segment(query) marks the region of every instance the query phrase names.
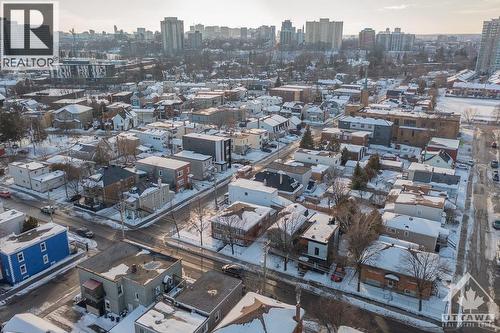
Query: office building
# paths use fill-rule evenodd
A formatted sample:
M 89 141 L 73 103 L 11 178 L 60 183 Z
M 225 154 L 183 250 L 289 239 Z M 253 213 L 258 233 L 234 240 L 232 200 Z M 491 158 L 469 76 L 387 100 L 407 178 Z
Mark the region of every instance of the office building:
M 281 47 L 288 47 L 293 46 L 296 42 L 296 32 L 295 27 L 293 27 L 292 23 L 290 20 L 286 20 L 282 22 L 282 24 L 280 34 L 280 43 Z
M 500 17 L 488 21 L 484 21 L 483 26 L 480 48 L 478 55 L 476 66 L 476 72 L 483 74 L 494 74 L 492 73 L 500 69 Z
M 177 17 L 166 17 L 161 23 L 161 34 L 163 49 L 164 53 L 168 55 L 174 55 L 180 53 L 184 48 L 184 23 L 182 20 L 178 20 Z

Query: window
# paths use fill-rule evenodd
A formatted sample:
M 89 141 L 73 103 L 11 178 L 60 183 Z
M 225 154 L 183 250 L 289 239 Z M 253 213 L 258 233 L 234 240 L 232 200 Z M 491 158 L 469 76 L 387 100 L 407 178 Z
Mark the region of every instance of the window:
M 389 279 L 387 281 L 387 285 L 389 288 L 393 288 L 397 286 L 397 282 Z
M 245 192 L 244 195 L 247 196 L 248 196 L 248 192 Z
M 46 244 L 47 243 L 43 242 L 41 243 L 40 244 L 40 248 L 42 252 L 46 251 Z
M 155 294 L 158 295 L 161 293 L 161 287 L 160 286 L 156 286 L 155 289 Z
M 319 248 L 315 247 L 314 251 L 314 255 L 318 256 L 319 254 Z
M 178 172 L 177 170 L 177 177 L 182 177 L 183 175 L 183 170 L 179 170 Z
M 405 237 L 409 237 L 409 232 L 408 231 L 404 231 L 404 235 Z
M 136 291 L 135 296 L 135 300 L 138 301 L 139 301 L 139 295 Z
M 118 295 L 122 295 L 123 293 L 123 289 L 122 285 L 118 285 Z
M 22 275 L 26 274 L 27 273 L 26 264 L 25 266 L 24 264 L 20 266 L 20 271 Z
M 216 313 L 215 318 L 215 322 L 218 322 L 220 319 L 220 311 L 219 309 Z
M 107 299 L 105 299 L 105 308 L 108 312 L 110 309 L 110 301 Z
M 23 252 L 20 252 L 17 254 L 18 262 L 23 262 L 24 260 L 24 256 Z
M 46 264 L 49 262 L 49 258 L 47 254 L 46 254 L 44 255 L 43 256 L 43 263 Z

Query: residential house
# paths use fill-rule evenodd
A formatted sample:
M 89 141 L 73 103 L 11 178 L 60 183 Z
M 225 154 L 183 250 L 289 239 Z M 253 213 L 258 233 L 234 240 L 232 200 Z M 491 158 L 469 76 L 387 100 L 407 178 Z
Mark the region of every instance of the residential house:
M 193 98 L 192 100 L 194 108 L 198 110 L 201 109 L 205 109 L 222 105 L 225 101 L 224 96 L 224 92 L 199 91 Z
M 115 165 L 109 165 L 101 168 L 94 174 L 85 179 L 82 183 L 83 191 L 83 195 L 85 199 L 85 205 L 92 207 L 104 205 L 112 205 L 118 202 L 122 197 L 122 193 L 135 186 L 138 178 L 135 173 Z
M 256 173 L 254 177 L 255 181 L 263 182 L 265 186 L 277 189 L 279 195 L 289 200 L 293 201 L 303 193 L 306 187 L 292 177 L 282 171 L 276 172 L 267 170 Z
M 368 146 L 372 133 L 367 131 L 355 131 L 347 130 L 339 128 L 324 128 L 321 133 L 321 142 L 324 143 L 332 142 L 336 140 L 341 143 L 354 144 L 352 145 Z
M 28 98 L 33 99 L 42 104 L 51 105 L 52 103 L 61 99 L 72 98 L 76 99 L 84 97 L 85 89 L 78 89 L 56 88 L 51 88 L 43 90 L 32 92 L 23 95 L 24 98 Z
M 75 104 L 71 104 L 62 107 L 54 111 L 54 117 L 53 126 L 57 128 L 65 129 L 86 129 L 90 127 L 92 123 L 93 119 L 93 108 L 85 105 Z
M 196 180 L 205 180 L 209 178 L 214 172 L 213 156 L 209 155 L 202 154 L 187 150 L 183 150 L 178 153 L 170 157 L 174 159 L 190 163 L 190 173 L 192 174 L 192 178 Z
M 441 168 L 454 169 L 454 161 L 450 155 L 444 150 L 437 151 L 422 151 L 422 163 L 431 166 Z
M 163 181 L 169 184 L 172 189 L 177 192 L 181 189 L 188 187 L 190 183 L 190 163 L 180 160 L 155 156 L 152 156 L 136 161 L 136 169 L 147 172 L 154 180 L 159 178 Z
M 340 166 L 340 153 L 337 153 L 329 151 L 312 150 L 300 148 L 295 151 L 294 156 L 294 160 L 298 162 L 310 164 L 316 164 L 326 165 L 333 168 Z
M 258 128 L 249 128 L 251 129 L 246 129 L 242 132 L 247 135 L 248 145 L 251 149 L 255 149 L 256 150 L 260 149 L 269 142 L 269 134 L 266 130 Z
M 124 193 L 125 213 L 126 217 L 133 219 L 143 217 L 160 209 L 173 200 L 175 193 L 170 190 L 170 185 L 166 183 L 162 183 L 161 179 L 156 183 L 141 183 Z
M 288 130 L 290 126 L 289 119 L 283 117 L 279 115 L 272 115 L 250 120 L 247 123 L 247 128 L 258 128 L 263 129 L 268 131 L 270 137 L 274 139 L 278 137 L 284 136 Z
M 133 111 L 137 114 L 137 118 L 138 124 L 144 125 L 156 122 L 159 116 L 159 111 L 153 108 L 134 108 Z
M 401 191 L 393 203 L 386 204 L 385 209 L 387 211 L 391 211 L 397 214 L 406 215 L 422 218 L 438 222 L 443 223 L 444 219 L 445 197 L 436 197 L 428 195 L 424 195 L 419 193 L 405 192 Z
M 248 246 L 264 232 L 274 220 L 275 216 L 275 211 L 269 207 L 261 206 L 243 202 L 236 201 L 230 205 L 211 219 L 211 223 L 212 237 L 221 240 L 226 243 L 232 243 L 241 246 Z
M 350 130 L 354 132 L 359 131 L 370 132 L 369 139 L 369 143 L 379 145 L 390 146 L 392 138 L 393 128 L 393 123 L 390 121 L 382 119 L 378 119 L 366 117 L 361 117 L 345 116 L 338 119 L 338 127 L 342 129 Z
M 246 110 L 242 108 L 222 106 L 217 108 L 213 107 L 194 111 L 190 114 L 190 121 L 201 124 L 210 125 L 215 125 L 219 127 L 230 126 L 234 126 L 238 123 L 246 120 Z
M 451 196 L 455 196 L 457 193 L 461 177 L 455 174 L 455 169 L 451 169 L 413 162 L 410 165 L 405 173 L 402 176 L 409 180 L 420 183 L 428 184 L 432 183 L 433 188 L 445 191 Z
M 223 317 L 236 305 L 243 295 L 243 282 L 239 279 L 214 271 L 206 272 L 191 285 L 174 298 L 174 305 L 182 308 L 189 309 L 194 313 L 199 314 L 208 318 L 208 331 L 213 330 L 217 324 L 219 324 Z
M 302 320 L 306 312 L 300 306 L 300 304 L 294 305 L 283 303 L 277 300 L 252 292 L 248 292 L 233 308 L 214 330 L 213 333 L 232 333 L 236 332 L 247 333 L 302 333 L 303 325 Z
M 120 314 L 125 310 L 130 312 L 140 305 L 147 306 L 155 302 L 158 297 L 178 286 L 182 279 L 182 271 L 181 260 L 162 254 L 143 249 L 130 243 L 120 242 L 113 245 L 104 251 L 89 258 L 77 266 L 78 275 L 80 283 L 81 295 L 86 306 L 87 311 L 98 316 L 108 313 Z
M 316 213 L 310 217 L 308 222 L 310 225 L 300 236 L 298 243 L 302 256 L 304 256 L 308 259 L 302 259 L 301 263 L 305 264 L 313 269 L 322 268 L 328 269 L 333 262 L 333 257 L 335 253 L 335 249 L 338 243 L 339 225 L 335 223 L 335 219 L 328 215 L 323 213 Z
M 460 140 L 437 137 L 431 138 L 427 144 L 426 149 L 427 152 L 444 150 L 449 156 L 453 158 L 455 162 L 457 159 L 460 142 Z
M 297 245 L 299 240 L 300 236 L 309 225 L 307 222 L 310 217 L 310 213 L 307 208 L 298 203 L 290 203 L 279 212 L 277 221 L 268 228 L 267 235 L 269 240 L 277 240 L 288 239 L 293 240 L 294 245 Z M 278 247 L 272 248 L 272 252 L 279 256 L 285 255 L 279 247 L 279 242 L 274 242 Z
M 228 184 L 229 198 L 229 203 L 231 204 L 239 201 L 253 204 L 263 206 L 270 207 L 275 204 L 278 199 L 278 190 L 274 188 L 264 185 L 262 182 L 244 179 L 245 178 L 238 178 L 238 179 Z
M 304 107 L 304 103 L 297 101 L 289 101 L 291 102 L 286 102 L 281 106 L 280 115 L 281 115 L 287 118 L 292 118 L 290 117 L 295 116 L 302 120 L 302 112 Z
M 19 223 L 16 230 L 7 236 L 0 238 L 0 281 L 14 285 L 39 273 L 68 257 L 70 253 L 67 228 L 54 223 L 47 223 L 23 232 L 23 224 Z M 13 227 L 13 223 L 8 226 Z
M 211 155 L 218 170 L 222 171 L 231 167 L 231 155 L 232 151 L 231 140 L 232 139 L 218 136 L 199 133 L 190 133 L 182 136 L 182 141 L 183 149 L 195 152 L 196 153 Z
M 21 231 L 26 218 L 26 214 L 22 212 L 12 209 L 4 211 L 3 209 L 3 205 L 0 205 L 0 237 L 4 237 L 8 235 L 13 234 L 20 233 L 20 229 Z
M 120 111 L 112 118 L 113 128 L 116 131 L 127 131 L 132 128 L 138 126 L 138 122 L 137 115 L 134 110 L 126 110 L 124 109 Z
M 447 246 L 447 242 L 449 231 L 441 226 L 442 223 L 422 218 L 405 215 L 401 215 L 391 212 L 385 212 L 382 216 L 383 224 L 383 228 L 382 233 L 388 236 L 399 239 L 419 245 L 424 250 L 428 252 L 438 252 L 441 246 Z
M 185 333 L 204 333 L 208 332 L 208 318 L 198 313 L 194 313 L 189 309 L 177 307 L 167 301 L 160 301 L 143 313 L 134 323 L 135 333 L 176 333 L 180 332 Z
M 348 159 L 353 160 L 359 161 L 363 159 L 363 158 L 366 154 L 367 148 L 364 146 L 355 145 L 353 144 L 341 143 L 340 148 L 341 153 L 345 148 L 347 150 L 348 154 Z
M 303 118 L 299 118 L 307 122 L 315 124 L 324 124 L 329 118 L 329 114 L 326 109 L 324 109 L 320 106 L 316 105 L 308 104 L 303 108 L 302 112 Z
M 62 186 L 65 182 L 65 174 L 62 170 L 51 171 L 49 164 L 42 162 L 30 162 L 26 163 L 20 162 L 13 162 L 9 164 L 9 173 L 13 178 L 16 185 L 33 190 L 44 193 L 55 188 Z
M 308 185 L 312 175 L 312 171 L 310 167 L 297 163 L 285 163 L 277 161 L 273 161 L 267 166 L 267 170 L 276 173 L 283 172 L 297 181 L 305 187 L 309 186 Z
M 410 296 L 417 297 L 418 293 L 416 280 L 414 276 L 411 272 L 411 268 L 404 264 L 406 258 L 411 255 L 418 257 L 425 257 L 430 266 L 439 264 L 439 255 L 435 253 L 428 253 L 415 249 L 415 244 L 399 241 L 395 240 L 390 242 L 376 241 L 367 251 L 376 251 L 378 254 L 374 259 L 361 265 L 360 279 L 362 283 Z M 422 299 L 428 299 L 432 293 L 432 286 L 434 281 L 429 280 L 426 287 L 421 292 Z
M 165 149 L 169 148 L 169 143 L 171 139 L 170 133 L 166 130 L 153 128 L 139 128 L 135 129 L 131 129 L 128 133 L 132 134 L 138 138 L 141 145 L 149 147 L 157 151 L 165 151 Z

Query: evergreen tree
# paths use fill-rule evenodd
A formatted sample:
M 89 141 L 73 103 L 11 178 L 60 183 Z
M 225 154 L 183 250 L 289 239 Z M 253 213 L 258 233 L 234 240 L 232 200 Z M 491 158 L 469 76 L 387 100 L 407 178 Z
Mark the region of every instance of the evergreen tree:
M 27 231 L 35 228 L 38 227 L 38 220 L 35 218 L 31 216 L 29 216 L 27 220 L 23 223 L 22 230 L 22 232 L 26 232 Z
M 381 167 L 380 162 L 380 160 L 378 154 L 374 154 L 376 155 L 371 155 L 364 169 L 365 169 L 366 174 L 368 179 L 371 179 L 376 176 Z
M 26 124 L 24 120 L 21 116 L 19 112 L 12 112 L 0 111 L 0 142 L 5 142 L 10 141 L 12 142 L 19 141 L 26 135 L 27 129 Z
M 351 180 L 351 189 L 354 190 L 362 190 L 366 188 L 367 182 L 367 176 L 365 170 L 360 166 L 358 161 L 354 170 Z
M 341 165 L 344 166 L 349 159 L 349 153 L 347 148 L 345 147 L 344 147 L 341 152 Z
M 303 135 L 300 143 L 300 147 L 306 149 L 314 149 L 314 142 L 311 131 L 309 126 L 307 126 L 306 129 L 305 133 Z

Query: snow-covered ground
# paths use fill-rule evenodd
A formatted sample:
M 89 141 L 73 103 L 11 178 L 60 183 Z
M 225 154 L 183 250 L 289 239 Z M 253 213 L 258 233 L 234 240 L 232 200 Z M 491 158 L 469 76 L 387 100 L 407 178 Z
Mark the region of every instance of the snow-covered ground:
M 19 149 L 29 150 L 27 157 L 32 158 L 45 158 L 58 153 L 63 152 L 69 149 L 75 145 L 81 143 L 86 143 L 90 142 L 95 141 L 95 137 L 92 135 L 72 135 L 72 136 L 57 134 L 48 134 L 47 138 L 43 141 L 35 144 L 35 146 L 26 139 L 22 141 Z
M 481 99 L 467 98 L 451 97 L 439 96 L 437 103 L 437 109 L 448 112 L 452 112 L 463 115 L 464 111 L 467 109 L 473 109 L 477 119 L 488 120 L 493 119 L 493 113 L 495 106 L 500 105 L 500 100 L 491 100 Z

